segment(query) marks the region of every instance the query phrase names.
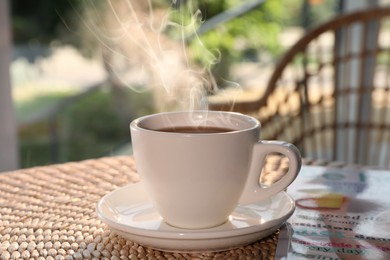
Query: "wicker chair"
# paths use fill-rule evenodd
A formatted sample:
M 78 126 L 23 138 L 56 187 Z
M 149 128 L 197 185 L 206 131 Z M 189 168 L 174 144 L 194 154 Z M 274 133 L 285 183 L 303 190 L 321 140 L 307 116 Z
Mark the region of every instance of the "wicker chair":
M 262 122 L 262 139 L 275 139 L 288 141 L 295 144 L 305 157 L 390 168 L 390 8 L 366 10 L 342 15 L 310 31 L 286 52 L 274 69 L 263 96 L 258 100 L 251 102 L 234 104 L 233 110 L 254 115 Z M 210 110 L 231 110 L 229 104 L 210 104 Z

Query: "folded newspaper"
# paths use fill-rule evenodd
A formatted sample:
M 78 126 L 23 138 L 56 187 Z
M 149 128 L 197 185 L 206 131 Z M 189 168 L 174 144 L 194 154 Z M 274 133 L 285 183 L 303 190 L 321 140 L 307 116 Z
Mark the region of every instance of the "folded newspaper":
M 330 168 L 314 166 L 304 166 L 294 183 L 288 188 L 287 192 L 296 202 L 296 209 L 293 215 L 282 229 L 279 238 L 276 254 L 276 259 L 324 259 L 328 260 L 349 259 L 390 259 L 390 171 L 382 170 L 371 170 L 351 168 Z

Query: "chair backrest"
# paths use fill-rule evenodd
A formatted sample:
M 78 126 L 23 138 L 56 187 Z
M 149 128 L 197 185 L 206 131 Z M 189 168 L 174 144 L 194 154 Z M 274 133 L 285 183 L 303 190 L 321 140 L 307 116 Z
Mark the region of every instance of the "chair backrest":
M 255 111 L 262 124 L 262 139 L 276 139 L 288 141 L 295 144 L 306 157 L 390 168 L 390 7 L 360 11 L 341 15 L 308 32 L 294 45 L 287 51 L 277 65 L 270 79 L 264 95 L 258 100 L 242 105 L 238 108 L 243 113 L 246 108 Z

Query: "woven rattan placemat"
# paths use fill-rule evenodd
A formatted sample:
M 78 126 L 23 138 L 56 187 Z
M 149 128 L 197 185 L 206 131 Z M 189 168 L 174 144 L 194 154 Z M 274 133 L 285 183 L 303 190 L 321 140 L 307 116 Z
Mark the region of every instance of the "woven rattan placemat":
M 273 259 L 277 241 L 278 232 L 264 239 L 243 247 L 221 252 L 187 253 L 171 253 L 154 250 L 124 239 L 109 230 L 107 226 L 99 220 L 95 212 L 96 203 L 102 196 L 113 190 L 132 182 L 138 182 L 138 177 L 132 157 L 128 156 L 106 158 L 26 169 L 0 174 L 0 259 L 7 259 L 173 259 Z M 265 181 L 272 182 L 278 175 L 280 167 L 285 168 L 283 160 L 271 160 L 267 167 L 271 175 L 265 175 Z

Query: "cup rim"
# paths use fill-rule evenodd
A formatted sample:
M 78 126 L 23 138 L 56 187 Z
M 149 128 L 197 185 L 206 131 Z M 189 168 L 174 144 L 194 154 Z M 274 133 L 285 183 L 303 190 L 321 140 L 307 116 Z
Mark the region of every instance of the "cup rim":
M 184 111 L 164 112 L 156 113 L 142 116 L 134 120 L 130 123 L 130 129 L 133 130 L 154 133 L 166 134 L 171 135 L 194 135 L 198 136 L 213 135 L 227 135 L 235 133 L 250 131 L 257 129 L 261 127 L 261 123 L 254 117 L 236 112 L 226 111 L 200 110 L 195 110 L 193 111 Z M 201 116 L 204 115 L 211 115 L 215 117 L 222 116 L 230 119 L 233 118 L 238 122 L 239 121 L 248 126 L 246 127 L 242 126 L 241 128 L 226 132 L 206 133 L 189 133 L 167 132 L 157 130 L 152 127 L 149 128 L 141 125 L 154 118 L 172 117 L 185 115 L 183 114 L 189 114 Z M 221 125 L 224 126 L 228 125 Z

